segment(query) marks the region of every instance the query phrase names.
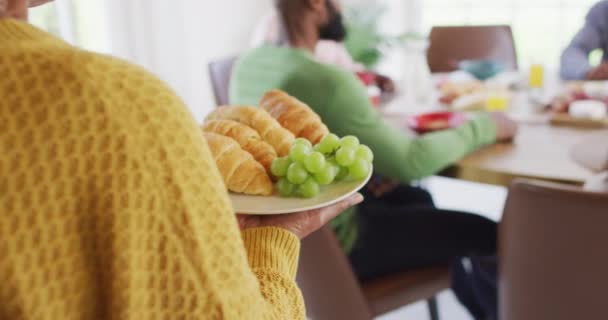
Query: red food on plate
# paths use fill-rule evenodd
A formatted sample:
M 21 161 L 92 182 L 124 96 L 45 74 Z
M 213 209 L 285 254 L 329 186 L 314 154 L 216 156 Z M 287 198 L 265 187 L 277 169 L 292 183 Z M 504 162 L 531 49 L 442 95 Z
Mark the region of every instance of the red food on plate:
M 583 91 L 575 90 L 572 94 L 572 99 L 576 101 L 584 100 L 588 100 L 593 99 Z
M 442 104 L 450 106 L 459 96 L 458 94 L 450 93 L 451 94 L 444 95 L 440 97 L 439 102 Z
M 376 76 L 374 73 L 368 72 L 358 72 L 356 73 L 358 77 L 361 80 L 365 86 L 369 86 L 376 85 L 377 81 Z
M 409 128 L 420 134 L 436 131 L 444 130 L 460 126 L 467 120 L 463 113 L 453 112 L 436 112 L 434 113 L 428 113 L 412 117 L 408 119 L 408 124 Z

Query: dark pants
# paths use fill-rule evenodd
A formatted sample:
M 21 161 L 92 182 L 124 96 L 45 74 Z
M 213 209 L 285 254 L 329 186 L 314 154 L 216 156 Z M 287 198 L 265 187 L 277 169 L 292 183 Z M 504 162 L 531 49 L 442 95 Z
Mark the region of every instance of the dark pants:
M 389 193 L 377 198 L 367 193 L 365 202 L 358 207 L 358 237 L 350 256 L 350 260 L 356 273 L 362 281 L 390 273 L 442 265 L 453 265 L 458 268 L 461 257 L 480 257 L 496 255 L 497 224 L 489 219 L 469 213 L 436 209 L 429 193 L 422 189 L 409 186 L 401 186 Z M 453 274 L 460 279 L 453 279 L 453 283 L 469 283 L 460 287 L 468 289 L 474 285 L 470 283 L 471 277 L 463 277 L 462 268 Z M 487 316 L 465 304 L 475 317 L 482 318 Z M 455 292 L 464 303 L 459 292 Z M 472 306 L 478 305 L 474 299 Z
M 496 256 L 490 256 L 486 257 L 472 257 L 463 259 L 454 264 L 452 269 L 453 279 L 452 288 L 460 302 L 463 304 L 476 319 L 483 319 L 494 320 L 498 319 L 497 290 L 497 260 Z

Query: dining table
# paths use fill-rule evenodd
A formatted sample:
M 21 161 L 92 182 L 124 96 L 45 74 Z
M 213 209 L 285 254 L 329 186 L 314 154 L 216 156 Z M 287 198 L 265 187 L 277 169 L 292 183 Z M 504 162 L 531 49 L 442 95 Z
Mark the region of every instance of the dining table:
M 549 113 L 539 111 L 530 101 L 527 90 L 514 91 L 510 106 L 505 112 L 519 124 L 518 133 L 512 142 L 497 143 L 473 152 L 440 173 L 441 176 L 476 182 L 508 187 L 514 179 L 522 178 L 577 185 L 581 185 L 595 173 L 584 165 L 584 161 L 577 161 L 574 153 L 578 146 L 588 141 L 608 141 L 608 128 L 593 128 L 559 125 L 552 124 Z M 446 111 L 445 107 L 438 104 L 416 105 L 405 95 L 398 94 L 378 109 L 381 114 L 388 122 L 407 130 L 407 117 L 419 114 L 437 111 Z

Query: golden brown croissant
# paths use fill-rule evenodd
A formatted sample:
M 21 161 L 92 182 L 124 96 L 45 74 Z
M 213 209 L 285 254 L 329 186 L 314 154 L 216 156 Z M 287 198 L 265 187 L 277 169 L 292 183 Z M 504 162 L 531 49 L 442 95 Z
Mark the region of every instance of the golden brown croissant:
M 307 105 L 284 92 L 279 90 L 271 90 L 264 95 L 260 102 L 260 106 L 265 110 L 283 126 L 290 131 L 297 137 L 306 138 L 314 144 L 319 143 L 322 138 L 329 134 L 329 130 L 322 121 L 320 117 Z
M 294 135 L 288 130 L 284 128 L 272 117 L 264 110 L 260 108 L 249 106 L 223 106 L 218 108 L 213 112 L 207 116 L 206 120 L 231 120 L 239 122 L 248 126 L 254 129 L 259 133 L 263 140 L 269 143 L 276 151 L 279 156 L 287 156 L 292 145 L 295 139 Z
M 277 153 L 271 145 L 261 139 L 260 135 L 253 129 L 239 122 L 228 120 L 210 120 L 203 125 L 203 131 L 214 133 L 229 137 L 237 141 L 242 148 L 253 156 L 255 160 L 262 164 L 268 173 L 270 174 L 270 168 L 273 160 L 277 158 Z
M 242 149 L 234 139 L 214 133 L 203 133 L 206 140 L 217 165 L 227 187 L 230 191 L 254 195 L 263 195 L 268 196 L 273 194 L 273 185 L 270 178 L 261 164 L 256 161 L 251 155 Z

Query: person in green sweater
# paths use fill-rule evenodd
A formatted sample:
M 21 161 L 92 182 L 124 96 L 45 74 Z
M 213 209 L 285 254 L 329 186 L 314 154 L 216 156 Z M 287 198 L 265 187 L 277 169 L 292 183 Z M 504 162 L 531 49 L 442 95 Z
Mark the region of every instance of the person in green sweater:
M 491 256 L 496 252 L 496 224 L 488 219 L 473 214 L 435 209 L 431 196 L 425 190 L 410 186 L 412 182 L 439 172 L 478 148 L 503 140 L 511 139 L 516 133 L 516 124 L 501 113 L 479 114 L 463 125 L 457 128 L 416 137 L 387 124 L 371 106 L 364 87 L 354 74 L 334 66 L 319 63 L 314 59 L 313 50 L 320 39 L 342 41 L 346 33 L 341 20 L 339 3 L 331 0 L 276 0 L 289 38 L 289 45 L 284 47 L 261 47 L 245 53 L 238 60 L 233 71 L 230 92 L 230 103 L 240 105 L 256 105 L 267 90 L 280 88 L 311 106 L 333 133 L 340 135 L 355 135 L 375 152 L 374 171 L 390 182 L 377 184 L 366 196 L 366 200 L 354 210 L 333 221 L 333 227 L 350 259 L 356 274 L 362 279 L 373 278 L 388 273 L 456 262 L 462 257 Z M 476 316 L 483 317 L 479 302 L 472 298 L 473 294 L 467 289 L 458 295 Z M 454 279 L 454 283 L 462 283 L 463 279 Z M 456 274 L 463 275 L 461 267 Z

